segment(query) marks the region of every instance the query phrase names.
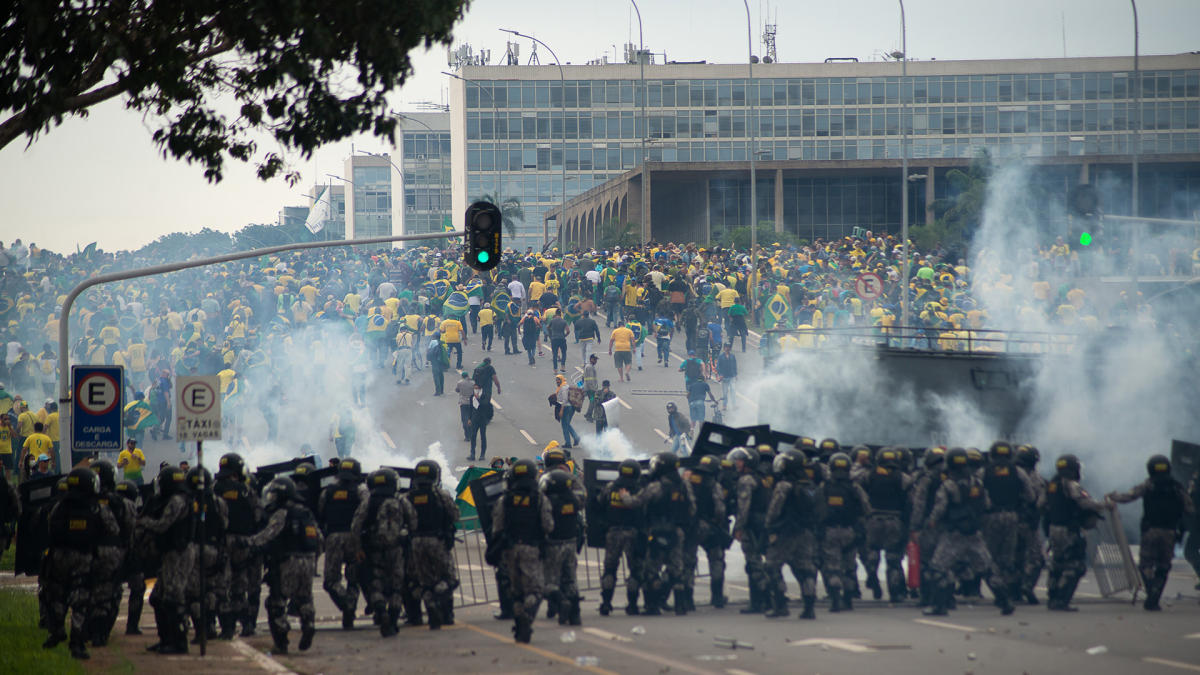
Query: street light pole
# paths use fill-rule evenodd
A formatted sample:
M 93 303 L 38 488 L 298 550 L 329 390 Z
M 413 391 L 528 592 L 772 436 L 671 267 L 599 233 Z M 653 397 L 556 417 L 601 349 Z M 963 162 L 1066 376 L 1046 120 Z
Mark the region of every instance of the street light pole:
M 346 221 L 346 213 L 351 214 L 351 218 L 353 218 L 353 212 L 347 209 L 343 217 L 343 239 L 349 239 L 349 234 Z M 340 180 L 349 185 L 352 192 L 354 189 L 354 182 L 343 177 L 329 173 L 325 173 L 328 177 Z M 350 203 L 346 200 L 344 195 L 343 203 L 345 204 Z M 357 233 L 357 223 L 355 226 L 355 233 Z M 332 199 L 331 201 L 331 208 L 332 206 Z
M 1131 215 L 1136 218 L 1140 215 L 1139 200 L 1139 171 L 1140 133 L 1142 124 L 1141 103 L 1141 78 L 1139 66 L 1139 30 L 1136 0 L 1130 0 L 1133 14 L 1134 42 L 1134 132 L 1131 140 L 1132 149 L 1131 174 L 1132 202 Z M 1139 303 L 1139 281 L 1138 276 L 1140 260 L 1140 241 L 1141 225 L 1135 224 L 1132 231 L 1132 243 L 1133 265 L 1132 274 L 1133 296 L 1132 300 L 1135 311 Z
M 502 32 L 529 39 L 541 45 L 549 51 L 554 59 L 559 71 L 561 87 L 560 96 L 562 122 L 561 127 L 562 131 L 561 184 L 561 200 L 560 211 L 557 218 L 557 239 L 561 247 L 562 244 L 563 222 L 565 218 L 566 194 L 566 160 L 567 156 L 566 139 L 566 131 L 565 76 L 561 63 L 556 54 L 548 44 L 538 38 L 510 29 L 501 29 Z M 548 239 L 548 232 L 544 224 L 543 230 L 544 240 Z M 544 241 L 543 248 L 547 245 L 548 241 Z
M 500 209 L 503 227 L 503 209 L 502 186 L 503 176 L 501 172 L 499 161 L 500 152 L 499 139 L 496 129 L 496 122 L 498 118 L 498 109 L 493 94 L 476 81 L 447 71 L 440 71 L 445 75 L 476 86 L 481 92 L 487 95 L 492 105 L 493 113 L 493 138 L 497 176 L 495 193 L 497 202 L 496 206 Z
M 746 91 L 747 123 L 750 127 L 749 145 L 750 177 L 750 210 L 751 220 L 750 227 L 751 269 L 747 282 L 747 288 L 752 324 L 757 310 L 757 264 L 758 260 L 757 247 L 757 214 L 756 181 L 757 119 L 751 120 L 751 113 L 755 110 L 751 103 L 751 92 L 754 86 L 753 73 L 752 23 L 748 0 L 743 0 L 747 19 L 748 61 L 748 77 Z
M 640 10 L 635 0 L 630 0 L 636 13 L 639 26 L 639 45 L 638 60 L 640 68 L 641 96 L 641 112 L 643 127 L 641 136 L 642 158 L 642 181 L 648 181 L 648 176 L 646 170 L 647 155 L 648 119 L 646 112 L 647 100 L 647 93 L 645 77 L 644 45 L 643 26 Z M 647 204 L 643 197 L 640 201 L 641 212 L 640 221 L 640 240 L 641 246 L 645 246 L 649 237 L 649 233 L 646 227 L 646 212 Z
M 908 136 L 905 118 L 908 112 L 908 100 L 904 93 L 907 75 L 906 19 L 903 0 L 898 0 L 900 5 L 902 37 L 902 76 L 900 90 L 902 101 L 901 127 L 902 131 L 902 178 L 901 182 L 902 196 L 902 224 L 901 231 L 902 243 L 901 250 L 902 254 L 901 291 L 901 323 L 903 331 L 909 326 L 910 314 L 909 287 L 908 289 L 910 269 L 909 240 L 908 171 Z

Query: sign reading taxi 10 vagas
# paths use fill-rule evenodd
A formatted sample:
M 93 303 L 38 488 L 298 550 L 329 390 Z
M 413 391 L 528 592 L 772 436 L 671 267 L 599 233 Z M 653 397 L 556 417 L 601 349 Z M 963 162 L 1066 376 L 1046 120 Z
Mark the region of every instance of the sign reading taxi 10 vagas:
M 177 393 L 176 410 L 177 415 L 176 436 L 179 441 L 194 441 L 217 440 L 221 439 L 221 406 L 218 376 L 181 376 L 177 378 L 176 389 Z

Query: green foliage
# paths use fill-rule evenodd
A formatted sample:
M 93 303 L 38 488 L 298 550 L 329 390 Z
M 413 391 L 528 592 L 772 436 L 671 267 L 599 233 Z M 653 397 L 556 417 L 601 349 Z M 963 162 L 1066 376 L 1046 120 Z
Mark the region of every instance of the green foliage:
M 0 571 L 7 571 L 11 572 L 15 566 L 15 546 L 9 546 L 1 556 L 0 554 Z
M 185 260 L 194 255 L 211 256 L 232 252 L 234 248 L 234 240 L 229 234 L 208 228 L 204 228 L 198 232 L 193 233 L 175 232 L 162 236 L 138 250 L 136 254 L 159 258 L 166 261 Z
M 947 172 L 945 179 L 950 186 L 948 198 L 935 201 L 932 206 L 936 216 L 935 222 L 927 225 L 915 225 L 910 228 L 910 237 L 919 250 L 931 250 L 938 242 L 948 249 L 965 249 L 981 224 L 984 207 L 987 199 L 988 181 L 993 171 L 993 163 L 989 153 L 982 149 L 971 163 L 967 170 L 953 169 Z
M 247 250 L 277 246 L 292 243 L 297 243 L 313 241 L 317 239 L 302 223 L 298 223 L 284 226 L 257 224 L 252 223 L 235 232 L 233 236 L 235 250 Z
M 637 247 L 640 243 L 640 226 L 635 223 L 627 222 L 623 224 L 616 218 L 612 218 L 600 224 L 596 234 L 597 238 L 596 247 L 602 249 L 611 249 L 617 246 L 624 248 L 631 247 Z
M 36 596 L 32 593 L 15 589 L 0 589 L 0 672 L 9 673 L 36 674 L 43 673 L 55 675 L 84 672 L 82 666 L 69 656 L 66 642 L 51 650 L 43 650 L 41 644 L 48 634 L 38 627 L 38 609 Z
M 525 217 L 523 208 L 519 199 L 514 197 L 508 197 L 500 204 L 493 193 L 486 193 L 471 200 L 472 204 L 476 201 L 485 201 L 498 206 L 501 211 L 504 228 L 506 233 L 510 236 L 515 236 L 516 230 L 514 221 L 518 221 L 524 223 Z
M 266 133 L 274 143 L 307 159 L 317 147 L 364 132 L 392 140 L 396 124 L 387 97 L 404 84 L 412 70 L 411 49 L 451 43 L 453 25 L 461 18 L 469 0 L 424 0 L 420 2 L 373 0 L 266 2 L 235 3 L 224 0 L 95 0 L 91 2 L 12 2 L 0 11 L 0 149 L 23 135 L 31 142 L 69 117 L 86 116 L 90 107 L 116 97 L 146 119 L 163 154 L 202 165 L 208 181 L 221 181 L 226 159 L 255 162 L 259 177 L 265 180 L 284 172 L 293 184 L 299 177 L 278 153 L 260 149 L 254 137 Z
M 773 246 L 777 244 L 785 246 L 799 244 L 799 240 L 796 235 L 786 231 L 780 232 L 775 231 L 773 222 L 765 221 L 760 221 L 757 233 L 757 243 L 760 247 Z M 744 250 L 749 250 L 751 241 L 751 230 L 748 226 L 730 229 L 721 239 L 720 244 L 727 247 Z

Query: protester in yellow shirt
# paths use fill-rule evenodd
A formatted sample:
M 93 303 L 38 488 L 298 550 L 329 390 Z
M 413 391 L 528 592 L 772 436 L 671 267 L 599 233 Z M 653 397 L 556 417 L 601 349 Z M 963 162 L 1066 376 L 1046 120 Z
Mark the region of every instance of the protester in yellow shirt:
M 129 438 L 126 447 L 118 456 L 117 467 L 123 469 L 123 480 L 129 480 L 141 486 L 144 481 L 142 472 L 146 462 L 146 458 L 142 450 L 136 447 L 136 439 Z
M 40 422 L 34 424 L 34 428 L 33 433 L 26 437 L 23 443 L 19 465 L 23 467 L 26 463 L 29 456 L 37 457 L 43 454 L 50 456 L 52 465 L 57 466 L 57 460 L 54 452 L 53 443 L 49 436 L 45 435 L 43 426 Z
M 633 331 L 625 326 L 625 321 L 619 321 L 617 327 L 612 332 L 610 336 L 609 354 L 614 356 L 614 363 L 618 373 L 618 379 L 630 380 L 629 372 L 632 366 L 632 355 L 635 338 Z
M 14 470 L 16 466 L 14 462 L 13 445 L 13 437 L 14 431 L 10 425 L 8 414 L 0 414 L 0 464 L 10 471 Z
M 439 328 L 442 335 L 442 341 L 446 346 L 448 356 L 450 352 L 456 352 L 457 356 L 457 362 L 456 369 L 461 370 L 463 354 L 462 348 L 466 341 L 462 324 L 456 319 L 451 318 L 443 320 Z
M 495 312 L 489 306 L 484 306 L 478 313 L 477 317 L 479 322 L 481 345 L 481 349 L 490 352 L 494 335 L 494 330 Z

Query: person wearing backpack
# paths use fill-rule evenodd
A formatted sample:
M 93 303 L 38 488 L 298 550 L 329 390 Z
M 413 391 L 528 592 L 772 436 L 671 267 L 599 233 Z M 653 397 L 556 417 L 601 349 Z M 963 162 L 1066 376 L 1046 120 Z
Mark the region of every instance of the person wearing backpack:
M 439 338 L 435 335 L 429 343 L 426 352 L 426 356 L 430 364 L 435 388 L 434 396 L 441 396 L 444 392 L 444 372 L 450 368 L 449 356 Z
M 617 285 L 610 283 L 605 287 L 603 296 L 604 304 L 606 308 L 606 327 L 610 327 L 621 320 L 622 316 L 620 310 L 621 290 Z
M 580 387 L 569 383 L 562 374 L 556 376 L 557 384 L 556 397 L 559 405 L 558 416 L 564 436 L 563 449 L 569 449 L 580 443 L 580 436 L 574 429 L 571 422 L 575 413 L 583 408 L 585 397 L 584 390 Z

